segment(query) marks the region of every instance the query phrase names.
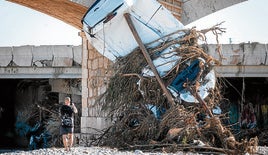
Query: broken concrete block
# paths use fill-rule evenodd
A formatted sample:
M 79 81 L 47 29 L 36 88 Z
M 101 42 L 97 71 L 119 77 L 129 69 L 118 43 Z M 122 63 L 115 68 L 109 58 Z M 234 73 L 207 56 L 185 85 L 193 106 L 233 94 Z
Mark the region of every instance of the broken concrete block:
M 12 59 L 12 47 L 0 47 L 0 66 L 8 66 Z
M 73 64 L 73 55 L 72 46 L 60 45 L 56 46 L 53 46 L 53 59 L 52 66 L 55 67 L 71 67 Z
M 27 45 L 27 46 L 14 47 L 12 52 L 13 54 L 13 61 L 15 65 L 20 66 L 32 66 L 32 50 L 33 46 L 31 46 Z
M 33 48 L 33 52 L 32 50 L 33 56 L 33 64 L 34 66 L 43 67 L 47 67 L 52 66 L 53 54 L 52 55 L 53 51 L 53 47 L 51 46 L 36 46 L 34 47 Z

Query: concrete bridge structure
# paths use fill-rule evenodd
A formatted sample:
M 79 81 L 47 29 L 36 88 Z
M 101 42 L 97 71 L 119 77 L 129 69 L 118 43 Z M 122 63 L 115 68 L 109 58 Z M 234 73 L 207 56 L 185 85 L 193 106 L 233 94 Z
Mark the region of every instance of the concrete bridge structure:
M 110 122 L 107 118 L 106 114 L 101 111 L 101 107 L 95 103 L 97 97 L 106 91 L 108 84 L 109 78 L 112 74 L 111 66 L 112 62 L 97 52 L 88 42 L 82 30 L 81 20 L 88 8 L 95 1 L 91 0 L 7 0 L 33 9 L 61 20 L 81 30 L 80 34 L 82 41 L 82 45 L 78 47 L 59 47 L 55 46 L 29 47 L 12 47 L 0 48 L 0 55 L 4 53 L 13 53 L 11 57 L 0 67 L 0 78 L 14 78 L 18 77 L 29 78 L 34 78 L 34 76 L 41 76 L 45 78 L 81 78 L 81 102 L 82 106 L 81 125 L 81 136 L 85 136 L 96 133 L 96 129 L 102 129 L 108 126 Z M 215 68 L 219 77 L 268 77 L 267 44 L 249 43 L 241 43 L 243 44 L 226 45 L 222 45 L 223 57 L 227 59 L 222 59 L 223 66 Z M 160 0 L 161 3 L 171 10 L 173 14 L 185 24 L 187 24 L 204 16 L 229 6 L 245 1 L 246 0 L 206 0 L 202 1 L 196 0 Z M 209 45 L 209 53 L 217 58 L 218 56 L 215 51 L 215 45 Z M 20 60 L 23 59 L 23 54 L 29 55 L 27 64 L 19 64 Z M 82 65 L 79 67 L 70 65 L 72 61 Z M 10 66 L 10 60 L 19 66 Z M 45 65 L 50 62 L 50 66 Z M 47 58 L 42 58 L 42 55 Z M 49 60 L 48 62 L 42 60 Z
M 28 46 L 6 47 L 0 47 L 0 79 L 33 79 L 40 78 L 47 79 L 45 78 L 68 79 L 82 79 L 82 54 L 83 52 L 82 45 L 78 46 L 62 45 L 50 45 L 34 46 L 26 45 Z M 221 45 L 222 51 L 222 59 L 220 58 L 218 53 L 215 51 L 217 44 L 209 44 L 208 47 L 209 54 L 215 58 L 221 60 L 222 66 L 215 67 L 219 77 L 268 77 L 268 44 L 252 43 L 243 43 L 239 44 L 225 44 Z M 93 65 L 97 68 L 97 63 Z
M 0 79 L 29 79 L 44 78 L 42 79 L 51 78 L 56 78 L 61 79 L 66 78 L 68 79 L 81 78 L 81 74 L 82 46 L 69 46 L 65 45 L 43 46 L 31 46 L 27 46 L 11 47 L 0 47 Z

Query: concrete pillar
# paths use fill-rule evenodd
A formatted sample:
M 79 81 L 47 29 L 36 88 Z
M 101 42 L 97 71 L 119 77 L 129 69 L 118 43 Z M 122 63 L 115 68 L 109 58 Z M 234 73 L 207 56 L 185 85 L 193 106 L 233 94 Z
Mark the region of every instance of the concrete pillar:
M 82 117 L 88 117 L 88 105 L 87 107 L 88 99 L 88 68 L 88 64 L 87 66 L 88 60 L 88 42 L 86 37 L 84 33 L 82 32 L 81 31 L 80 35 L 82 38 L 82 80 L 81 78 L 82 84 Z M 81 120 L 81 129 L 84 128 L 84 123 L 83 125 Z
M 109 80 L 112 72 L 109 66 L 113 63 L 96 51 L 88 42 L 84 34 L 82 32 L 83 44 L 82 72 L 82 106 L 81 129 L 81 134 L 92 134 L 96 133 L 96 130 L 101 130 L 107 127 L 110 123 L 109 119 L 108 119 L 106 114 L 101 110 L 101 106 L 96 101 L 99 96 L 105 92 L 108 86 Z

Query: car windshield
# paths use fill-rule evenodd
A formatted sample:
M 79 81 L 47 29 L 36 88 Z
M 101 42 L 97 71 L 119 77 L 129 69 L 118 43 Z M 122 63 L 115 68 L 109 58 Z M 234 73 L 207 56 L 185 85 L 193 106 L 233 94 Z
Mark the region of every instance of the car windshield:
M 92 5 L 84 17 L 83 20 L 88 26 L 93 27 L 100 22 L 105 19 L 106 16 L 110 13 L 118 9 L 124 2 L 124 0 L 98 0 Z

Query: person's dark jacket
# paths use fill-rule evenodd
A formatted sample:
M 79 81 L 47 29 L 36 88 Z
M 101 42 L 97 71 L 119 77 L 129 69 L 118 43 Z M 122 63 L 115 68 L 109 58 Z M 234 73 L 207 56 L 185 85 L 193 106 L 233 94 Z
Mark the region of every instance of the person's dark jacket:
M 74 118 L 74 111 L 72 107 L 67 105 L 63 105 L 60 109 L 61 126 L 62 125 L 64 127 L 73 127 L 74 125 L 73 116 Z

